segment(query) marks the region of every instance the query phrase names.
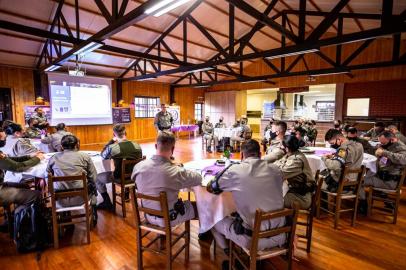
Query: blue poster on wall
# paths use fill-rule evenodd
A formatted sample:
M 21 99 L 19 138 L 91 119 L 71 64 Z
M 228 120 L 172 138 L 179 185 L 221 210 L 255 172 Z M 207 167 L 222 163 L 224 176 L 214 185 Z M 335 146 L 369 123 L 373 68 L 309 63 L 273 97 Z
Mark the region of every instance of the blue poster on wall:
M 263 118 L 272 118 L 273 116 L 274 106 L 274 102 L 266 102 L 266 100 L 263 104 Z

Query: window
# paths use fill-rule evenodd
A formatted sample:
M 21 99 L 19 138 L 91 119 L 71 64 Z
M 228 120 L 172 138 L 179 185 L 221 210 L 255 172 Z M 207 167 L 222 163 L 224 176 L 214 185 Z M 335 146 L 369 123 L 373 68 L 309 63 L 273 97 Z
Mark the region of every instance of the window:
M 135 117 L 138 118 L 153 118 L 155 115 L 155 109 L 160 103 L 160 98 L 156 97 L 135 97 L 135 103 L 134 101 L 135 107 Z
M 194 115 L 195 119 L 199 121 L 200 120 L 202 120 L 203 116 L 203 104 L 201 103 L 195 103 Z

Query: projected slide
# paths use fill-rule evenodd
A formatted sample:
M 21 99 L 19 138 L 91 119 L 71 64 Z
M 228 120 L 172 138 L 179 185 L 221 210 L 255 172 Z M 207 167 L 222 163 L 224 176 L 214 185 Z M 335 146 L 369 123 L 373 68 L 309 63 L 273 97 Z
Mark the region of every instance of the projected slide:
M 110 80 L 88 77 L 80 78 L 57 74 L 49 74 L 51 107 L 52 114 L 51 125 L 55 125 L 62 122 L 68 125 L 88 125 L 111 124 L 112 120 L 111 91 Z

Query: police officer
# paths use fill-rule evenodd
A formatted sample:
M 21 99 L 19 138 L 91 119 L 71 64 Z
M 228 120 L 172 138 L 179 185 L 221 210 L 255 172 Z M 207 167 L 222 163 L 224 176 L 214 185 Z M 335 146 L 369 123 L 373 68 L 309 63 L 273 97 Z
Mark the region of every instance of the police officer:
M 46 117 L 45 113 L 41 107 L 36 107 L 34 111 L 36 112 L 31 116 L 30 120 L 31 119 L 33 119 L 37 120 L 38 124 L 37 124 L 39 129 L 46 129 L 49 125 L 49 124 Z
M 274 126 L 273 135 L 271 133 L 271 141 L 265 157 L 263 158 L 269 162 L 274 162 L 279 159 L 283 157 L 286 153 L 285 150 L 282 145 L 282 142 L 284 138 L 287 129 L 287 125 L 286 122 L 281 121 L 277 121 Z
M 13 122 L 7 125 L 4 130 L 7 136 L 5 145 L 0 149 L 2 152 L 11 157 L 15 157 L 24 156 L 35 154 L 39 150 L 32 145 L 29 139 L 22 138 L 23 134 L 23 129 L 21 125 Z
M 307 121 L 305 128 L 307 135 L 308 141 L 311 143 L 315 142 L 317 138 L 317 132 L 318 134 L 316 127 L 315 129 L 316 122 L 313 120 L 309 120 L 311 121 Z
M 121 176 L 122 164 L 122 160 L 125 159 L 137 160 L 142 158 L 142 150 L 139 144 L 133 141 L 127 140 L 126 135 L 126 130 L 124 125 L 120 124 L 116 124 L 113 128 L 113 138 L 106 144 L 101 152 L 102 159 L 113 159 L 115 169 L 113 173 L 109 172 L 98 174 L 96 184 L 98 191 L 101 195 L 103 199 L 102 203 L 98 204 L 97 208 L 111 210 L 113 206 L 107 191 L 106 183 L 111 183 L 113 179 L 116 181 L 120 181 Z
M 215 128 L 226 128 L 226 124 L 224 122 L 224 118 L 222 115 L 219 119 L 219 122 L 215 124 Z
M 288 182 L 289 190 L 284 199 L 284 206 L 288 208 L 292 207 L 293 202 L 297 202 L 301 209 L 309 209 L 311 205 L 311 197 L 315 187 L 315 183 L 309 163 L 305 155 L 299 151 L 299 140 L 295 136 L 292 135 L 286 136 L 282 143 L 287 152 L 285 156 L 273 163 L 281 169 L 284 177 Z
M 366 140 L 362 138 L 358 137 L 358 130 L 354 127 L 350 127 L 345 130 L 347 135 L 348 140 L 352 140 L 357 142 L 361 144 L 363 146 L 364 152 L 365 153 L 367 153 L 373 155 L 375 154 L 375 148 Z
M 406 165 L 406 145 L 400 142 L 394 142 L 395 136 L 392 132 L 388 131 L 383 131 L 378 138 L 380 143 L 380 145 L 375 154 L 377 156 L 378 160 L 377 164 L 378 168 L 376 175 L 370 176 L 365 177 L 364 186 L 371 186 L 379 188 L 394 190 L 397 188 L 402 172 Z M 360 199 L 365 199 L 365 193 L 363 189 L 361 189 L 360 194 Z
M 175 145 L 175 138 L 172 133 L 163 131 L 159 134 L 155 145 L 156 149 L 156 154 L 150 159 L 139 162 L 134 168 L 132 175 L 132 179 L 136 184 L 138 192 L 152 196 L 159 196 L 159 192 L 166 192 L 167 196 L 171 219 L 171 226 L 175 226 L 196 217 L 197 213 L 195 206 L 189 201 L 179 201 L 178 196 L 181 189 L 193 187 L 201 184 L 202 178 L 200 174 L 196 172 L 188 170 L 172 162 L 171 157 L 174 151 Z M 164 223 L 162 217 L 145 215 L 149 223 L 163 227 Z M 143 201 L 143 206 L 149 208 L 160 210 L 159 205 L 157 207 L 156 202 L 147 201 Z
M 202 125 L 203 135 L 204 140 L 208 143 L 207 144 L 206 151 L 210 153 L 212 152 L 211 149 L 211 144 L 214 139 L 214 146 L 216 147 L 218 144 L 218 137 L 214 135 L 214 130 L 213 125 L 210 121 L 209 116 L 206 116 L 205 121 Z
M 227 253 L 229 252 L 226 239 L 232 240 L 240 246 L 249 249 L 251 243 L 252 231 L 254 224 L 256 210 L 270 211 L 283 209 L 283 193 L 282 189 L 283 181 L 283 177 L 282 173 L 278 167 L 266 161 L 260 159 L 260 146 L 258 142 L 254 140 L 247 140 L 242 146 L 242 162 L 239 164 L 232 164 L 219 174 L 207 186 L 207 191 L 218 195 L 224 191 L 231 191 L 236 207 L 236 213 L 226 217 L 217 223 L 211 230 L 218 245 Z M 268 238 L 259 240 L 259 250 L 273 247 L 285 245 L 285 233 Z M 280 227 L 284 225 L 284 218 L 277 218 L 268 223 L 263 222 L 261 228 L 263 230 Z M 238 223 L 239 226 L 233 225 Z
M 233 152 L 234 151 L 239 152 L 239 148 L 236 144 L 238 143 L 236 142 L 243 142 L 248 139 L 251 139 L 252 135 L 252 132 L 249 126 L 248 126 L 246 118 L 241 118 L 241 123 L 240 128 L 241 128 L 237 134 L 233 135 L 230 139 L 230 144 Z
M 331 192 L 336 192 L 338 186 L 338 182 L 345 165 L 351 169 L 356 169 L 361 167 L 363 159 L 363 153 L 364 153 L 362 145 L 360 143 L 347 139 L 339 130 L 335 129 L 331 129 L 327 131 L 325 136 L 325 140 L 329 143 L 331 147 L 337 150 L 335 154 L 329 154 L 322 156 L 322 160 L 325 164 L 329 173 L 329 174 L 324 183 L 327 184 L 327 189 Z M 347 179 L 352 180 L 356 180 L 356 174 L 347 175 Z
M 377 141 L 378 141 L 378 136 L 384 131 L 385 127 L 384 123 L 382 122 L 377 122 L 373 125 L 375 126 L 372 128 L 363 135 L 362 137 L 368 140 Z
M 406 144 L 406 136 L 405 136 L 398 130 L 397 126 L 393 125 L 389 125 L 388 128 L 388 130 L 392 132 L 398 140 L 405 144 Z
M 161 104 L 161 111 L 156 114 L 154 121 L 154 125 L 158 132 L 159 131 L 170 131 L 171 128 L 173 124 L 173 117 L 170 112 L 169 113 L 166 109 L 166 105 L 165 104 Z
M 266 152 L 267 148 L 267 144 L 269 143 L 268 139 L 266 137 L 267 131 L 272 132 L 272 128 L 274 121 L 274 120 L 272 117 L 269 121 L 269 122 L 264 129 L 263 140 L 262 138 L 261 143 L 263 146 L 264 152 Z
M 298 127 L 295 127 L 292 133 L 292 134 L 296 136 L 296 137 L 299 141 L 299 147 L 304 147 L 310 144 L 308 140 L 305 140 L 306 134 L 306 130 L 301 126 Z
M 85 174 L 87 179 L 89 198 L 91 200 L 91 204 L 93 208 L 94 222 L 97 223 L 97 213 L 95 208 L 97 200 L 97 193 L 95 184 L 97 173 L 93 162 L 91 158 L 87 153 L 79 152 L 79 140 L 73 135 L 67 135 L 62 138 L 61 143 L 64 152 L 55 153 L 49 160 L 47 168 L 47 172 L 52 174 L 55 176 L 68 176 Z M 74 182 L 58 182 L 54 184 L 55 191 L 69 189 L 82 188 L 81 182 Z M 78 197 L 67 198 L 58 200 L 59 204 L 65 207 L 83 205 L 83 198 L 78 196 Z
M 29 119 L 29 127 L 27 128 L 26 129 L 23 135 L 24 138 L 40 138 L 41 136 L 41 131 L 38 127 L 38 120 L 37 120 L 33 118 Z
M 52 134 L 47 134 L 43 139 L 42 137 L 41 142 L 45 144 L 49 144 L 50 151 L 53 152 L 62 152 L 61 139 L 66 135 L 73 135 L 72 133 L 68 132 L 67 133 L 66 126 L 64 123 L 60 123 L 55 126 L 56 132 Z

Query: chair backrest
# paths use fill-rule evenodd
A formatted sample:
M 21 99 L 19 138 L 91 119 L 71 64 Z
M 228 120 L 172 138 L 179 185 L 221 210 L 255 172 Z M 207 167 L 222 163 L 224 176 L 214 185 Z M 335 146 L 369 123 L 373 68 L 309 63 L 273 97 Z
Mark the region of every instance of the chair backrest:
M 253 257 L 257 257 L 258 248 L 258 244 L 261 238 L 266 238 L 276 236 L 280 234 L 285 233 L 287 236 L 285 247 L 287 250 L 287 254 L 289 258 L 293 255 L 293 243 L 296 227 L 298 208 L 297 204 L 294 202 L 293 208 L 267 212 L 263 212 L 262 210 L 258 209 L 256 211 L 254 226 L 251 245 L 250 254 L 251 258 Z M 269 222 L 274 219 L 285 217 L 285 224 L 284 226 L 267 230 L 261 231 L 261 226 L 262 222 Z
M 143 212 L 145 216 L 145 214 L 161 217 L 164 219 L 164 223 L 166 228 L 170 233 L 170 226 L 169 209 L 167 201 L 167 196 L 166 192 L 160 192 L 159 196 L 151 196 L 136 192 L 135 187 L 130 187 L 130 193 L 131 201 L 134 211 L 135 220 L 137 229 L 139 229 L 140 225 L 142 224 L 140 216 L 140 212 Z M 145 201 L 159 202 L 161 210 L 158 210 L 142 206 Z
M 121 162 L 121 172 L 120 179 L 122 184 L 125 184 L 126 181 L 131 179 L 131 177 L 133 170 L 134 166 L 141 161 L 146 159 L 146 157 L 144 155 L 142 158 L 133 160 L 129 159 L 123 159 Z
M 360 168 L 352 169 L 348 168 L 350 167 L 345 167 L 340 176 L 339 181 L 339 185 L 337 191 L 337 193 L 342 193 L 344 187 L 349 187 L 354 189 L 354 194 L 358 194 L 362 184 L 366 172 L 366 168 L 363 164 Z M 357 174 L 356 181 L 348 181 L 346 176 L 350 174 Z
M 396 191 L 400 194 L 402 187 L 406 177 L 406 166 L 405 166 L 402 172 L 401 177 L 398 184 Z
M 80 196 L 86 204 L 88 201 L 88 191 L 87 180 L 86 176 L 83 172 L 81 175 L 67 176 L 54 176 L 51 174 L 48 175 L 48 189 L 51 196 L 51 203 L 54 210 L 56 205 L 55 205 L 57 200 L 67 198 Z M 74 181 L 82 181 L 82 187 L 73 189 L 61 190 L 55 191 L 54 187 L 54 183 L 61 182 L 72 182 Z

